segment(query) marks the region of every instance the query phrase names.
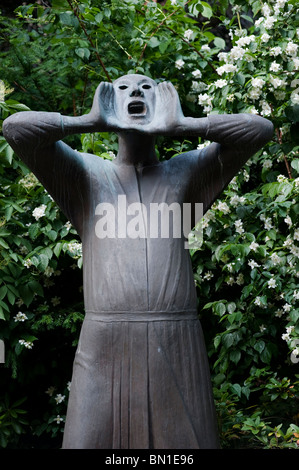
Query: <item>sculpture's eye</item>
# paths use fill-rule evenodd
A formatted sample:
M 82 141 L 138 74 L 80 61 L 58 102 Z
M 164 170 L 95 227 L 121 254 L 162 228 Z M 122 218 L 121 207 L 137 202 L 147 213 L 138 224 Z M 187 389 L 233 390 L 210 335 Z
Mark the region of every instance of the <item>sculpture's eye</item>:
M 144 89 L 150 89 L 151 87 L 151 85 L 147 84 L 145 84 L 141 87 Z
M 119 89 L 124 90 L 128 88 L 128 86 L 126 85 L 121 85 L 120 84 Z

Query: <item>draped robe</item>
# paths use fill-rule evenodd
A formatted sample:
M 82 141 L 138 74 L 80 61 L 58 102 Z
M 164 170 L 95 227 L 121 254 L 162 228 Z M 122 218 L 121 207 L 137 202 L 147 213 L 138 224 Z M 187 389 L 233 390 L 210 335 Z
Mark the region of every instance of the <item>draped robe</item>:
M 217 423 L 212 391 L 209 367 L 202 329 L 197 315 L 197 298 L 191 262 L 182 231 L 180 237 L 173 236 L 173 219 L 168 219 L 169 237 L 151 236 L 146 232 L 147 218 L 154 204 L 178 205 L 190 204 L 195 224 L 195 203 L 202 203 L 204 212 L 208 209 L 249 157 L 271 139 L 273 127 L 269 121 L 257 116 L 241 114 L 235 115 L 208 116 L 209 124 L 205 137 L 214 142 L 202 150 L 195 150 L 155 164 L 135 167 L 73 150 L 61 140 L 64 136 L 63 120 L 59 113 L 23 112 L 12 116 L 4 122 L 3 131 L 8 142 L 39 179 L 77 230 L 83 245 L 83 272 L 85 315 L 75 358 L 62 448 L 147 449 L 190 449 L 219 447 Z M 138 220 L 145 237 L 120 236 L 124 212 L 118 214 L 119 196 L 125 197 L 126 211 L 138 202 L 146 208 L 146 214 Z M 115 208 L 113 224 L 117 236 L 103 238 L 96 229 L 101 220 L 99 208 L 103 202 Z

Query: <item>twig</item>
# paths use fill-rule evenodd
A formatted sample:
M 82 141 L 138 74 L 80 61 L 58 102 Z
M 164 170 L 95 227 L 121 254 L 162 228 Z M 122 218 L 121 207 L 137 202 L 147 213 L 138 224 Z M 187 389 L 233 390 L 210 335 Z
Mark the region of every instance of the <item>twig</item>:
M 291 180 L 292 177 L 292 173 L 288 162 L 285 154 L 283 152 L 283 156 L 284 160 L 287 170 L 288 175 Z M 282 135 L 281 131 L 277 128 L 275 129 L 279 144 L 282 145 Z
M 90 44 L 94 50 L 97 58 L 109 82 L 113 82 L 112 81 L 108 72 L 98 52 L 97 51 L 93 41 L 87 32 L 84 24 L 77 10 L 73 5 L 71 0 L 67 0 L 74 14 L 77 18 L 82 29 L 88 40 Z
M 194 45 L 189 43 L 186 39 L 181 36 L 174 30 L 170 27 L 164 24 L 166 20 L 176 13 L 176 10 L 169 15 L 165 17 L 153 32 L 150 37 L 148 41 L 145 45 L 139 58 L 138 63 L 140 62 L 144 55 L 146 49 L 150 40 L 162 26 L 166 28 L 170 31 L 175 35 L 177 36 L 190 47 L 204 60 L 206 60 L 206 59 L 198 50 Z M 214 66 L 209 62 L 208 63 L 208 64 L 215 73 L 217 74 L 217 72 Z M 136 11 L 144 16 L 143 12 L 139 10 Z M 189 0 L 186 3 L 186 5 L 191 1 Z

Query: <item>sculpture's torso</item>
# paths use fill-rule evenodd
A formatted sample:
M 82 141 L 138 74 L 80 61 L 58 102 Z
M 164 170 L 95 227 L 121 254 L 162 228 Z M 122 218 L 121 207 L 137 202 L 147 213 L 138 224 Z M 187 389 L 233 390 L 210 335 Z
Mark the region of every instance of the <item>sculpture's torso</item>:
M 84 287 L 86 312 L 151 312 L 168 311 L 170 312 L 196 310 L 196 294 L 189 253 L 185 246 L 185 241 L 182 232 L 180 238 L 174 230 L 173 220 L 177 220 L 171 210 L 167 212 L 173 203 L 179 203 L 182 208 L 186 191 L 186 180 L 179 171 L 172 173 L 169 162 L 137 169 L 130 165 L 119 165 L 96 158 L 91 158 L 87 181 L 89 197 L 89 202 L 86 206 L 85 220 L 83 230 Z M 116 229 L 105 238 L 99 233 L 102 216 L 108 213 L 97 214 L 102 203 L 107 203 L 115 208 L 115 213 L 110 213 L 109 218 L 116 216 L 111 227 Z M 159 232 L 155 232 L 156 208 L 160 203 L 166 203 L 166 212 L 159 221 Z M 141 203 L 145 209 L 142 217 L 137 204 Z M 161 233 L 162 222 L 165 231 Z

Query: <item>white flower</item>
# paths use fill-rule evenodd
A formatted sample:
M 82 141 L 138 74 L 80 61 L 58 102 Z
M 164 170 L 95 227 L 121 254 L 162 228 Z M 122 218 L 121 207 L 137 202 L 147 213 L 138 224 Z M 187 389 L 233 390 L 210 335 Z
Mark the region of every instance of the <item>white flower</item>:
M 254 35 L 252 35 L 248 36 L 242 37 L 236 41 L 237 46 L 242 47 L 246 45 L 248 45 L 256 39 Z
M 203 277 L 203 278 L 208 280 L 212 279 L 214 275 L 213 274 L 211 271 L 208 271 Z
M 16 316 L 14 317 L 14 321 L 16 322 L 21 321 L 19 322 L 23 322 L 29 318 L 26 316 L 27 315 L 21 312 L 18 312 Z
M 261 9 L 264 16 L 267 17 L 271 14 L 271 9 L 269 5 L 265 3 L 264 3 Z
M 56 296 L 57 297 L 53 297 L 51 300 L 51 301 L 54 307 L 55 306 L 56 306 L 60 304 L 60 298 Z
M 193 32 L 191 29 L 189 29 L 185 31 L 184 34 L 184 38 L 188 40 L 189 41 L 191 39 Z
M 267 230 L 269 230 L 273 228 L 273 227 L 272 223 L 271 218 L 266 218 L 264 222 L 264 228 Z
M 292 226 L 292 220 L 290 216 L 287 216 L 284 220 L 284 221 L 287 225 Z
M 286 333 L 284 334 L 282 334 L 281 338 L 286 341 L 289 341 L 290 339 L 290 335 Z
M 228 73 L 235 72 L 237 70 L 237 66 L 236 66 L 232 64 L 224 64 L 216 69 L 217 73 L 222 76 L 224 73 Z
M 257 78 L 252 78 L 251 83 L 254 88 L 256 87 L 257 88 L 262 88 L 264 86 L 265 82 L 263 79 L 256 77 Z
M 24 339 L 20 339 L 19 342 L 22 345 L 26 348 L 28 349 L 32 349 L 33 345 L 34 344 L 30 341 L 25 341 Z
M 295 241 L 296 240 L 299 241 L 299 228 L 295 230 L 294 233 L 293 237 Z
M 244 232 L 243 225 L 242 221 L 239 219 L 235 221 L 234 224 L 236 228 L 236 232 L 240 234 L 242 234 Z
M 299 46 L 291 41 L 290 41 L 287 46 L 285 50 L 286 53 L 291 56 L 294 57 L 297 55 L 298 47 Z
M 260 88 L 254 88 L 250 90 L 248 95 L 250 99 L 254 101 L 259 99 L 262 91 L 261 90 Z
M 209 105 L 211 103 L 212 99 L 207 93 L 203 94 L 198 95 L 198 101 L 199 105 Z
M 240 285 L 244 284 L 244 276 L 241 272 L 237 277 L 236 279 L 236 283 L 239 285 Z
M 270 66 L 269 70 L 273 72 L 277 72 L 281 69 L 281 65 L 275 61 L 273 61 Z
M 294 68 L 295 71 L 299 70 L 299 58 L 293 58 L 293 62 Z
M 50 387 L 49 387 L 45 393 L 49 395 L 50 396 L 52 396 L 55 390 L 55 388 L 56 387 L 52 386 Z
M 285 80 L 281 79 L 277 77 L 273 77 L 271 74 L 269 80 L 273 87 L 276 89 L 280 87 L 284 87 L 286 84 Z
M 231 205 L 236 207 L 236 206 L 240 204 L 244 204 L 246 200 L 245 197 L 241 196 L 241 197 L 237 195 L 235 195 L 231 197 L 230 202 Z
M 269 280 L 268 283 L 267 282 L 269 288 L 275 288 L 276 286 L 276 280 L 272 278 L 272 279 Z
M 263 22 L 265 18 L 264 17 L 260 17 L 259 19 L 254 22 L 256 23 L 254 23 L 256 27 L 259 27 L 262 22 Z
M 64 421 L 65 420 L 61 417 L 59 416 L 61 415 L 57 415 L 55 419 L 54 417 L 54 421 L 56 421 L 58 425 L 59 424 L 61 424 L 59 423 Z
M 202 76 L 202 74 L 200 70 L 198 69 L 197 69 L 193 71 L 192 74 L 195 78 L 201 78 Z
M 30 258 L 27 259 L 23 261 L 23 265 L 28 268 L 33 265 L 33 264 Z
M 270 169 L 272 167 L 273 163 L 270 159 L 268 159 L 263 162 L 263 167 L 267 169 Z
M 275 265 L 280 264 L 282 260 L 281 259 L 276 253 L 274 253 L 269 257 L 271 258 L 271 262 Z
M 259 246 L 259 244 L 255 242 L 252 242 L 249 246 L 250 250 L 254 251 L 255 252 Z
M 52 267 L 48 266 L 45 268 L 44 275 L 47 277 L 51 277 L 54 272 L 54 269 Z
M 223 79 L 219 79 L 215 81 L 214 84 L 216 88 L 222 88 L 227 85 L 228 81 L 227 83 L 227 80 Z
M 201 49 L 203 51 L 209 52 L 211 50 L 209 46 L 209 45 L 206 44 L 202 46 Z
M 269 104 L 265 101 L 263 101 L 260 103 L 262 107 L 261 115 L 264 116 L 269 116 L 271 113 L 271 108 Z
M 296 93 L 295 91 L 293 92 L 292 93 L 290 97 L 290 99 L 292 103 L 292 104 L 296 105 L 294 104 L 299 104 L 299 93 Z
M 277 176 L 277 181 L 280 183 L 285 182 L 287 181 L 287 177 L 281 174 Z
M 271 29 L 274 25 L 274 24 L 277 20 L 278 19 L 274 16 L 268 16 L 265 20 L 263 24 L 264 24 L 265 29 Z
M 192 81 L 191 90 L 194 92 L 200 93 L 202 91 L 206 89 L 207 89 L 207 85 L 205 83 L 196 81 Z
M 65 398 L 65 396 L 60 394 L 57 394 L 55 398 L 56 403 L 58 404 L 63 402 Z
M 296 326 L 293 325 L 286 327 L 286 332 L 289 334 L 291 334 L 293 331 L 295 327 Z
M 219 61 L 222 61 L 227 62 L 228 58 L 228 53 L 226 52 L 219 52 L 218 55 Z
M 267 43 L 269 41 L 270 37 L 270 35 L 266 33 L 263 33 L 261 37 L 261 41 L 265 43 Z
M 275 90 L 274 93 L 275 98 L 278 100 L 284 101 L 283 100 L 285 99 L 286 93 L 282 90 Z
M 186 64 L 185 63 L 182 59 L 178 59 L 177 61 L 176 59 L 175 66 L 175 67 L 179 69 L 184 68 L 182 67 Z
M 271 56 L 277 56 L 282 54 L 282 50 L 281 47 L 277 46 L 276 47 L 272 47 L 270 50 L 270 52 L 269 52 Z
M 82 244 L 78 242 L 70 242 L 68 245 L 68 249 L 71 254 L 77 256 L 81 256 L 82 252 Z
M 248 262 L 248 266 L 249 265 L 251 269 L 253 269 L 260 266 L 260 265 L 253 260 L 251 260 Z
M 242 59 L 244 55 L 246 52 L 246 50 L 241 47 L 237 46 L 235 46 L 230 50 L 229 57 L 230 55 L 230 59 L 235 60 Z
M 223 212 L 225 213 L 229 213 L 230 211 L 229 207 L 228 206 L 225 202 L 221 202 L 221 200 L 218 204 L 217 208 L 218 210 Z
M 37 220 L 45 215 L 45 211 L 47 207 L 45 204 L 42 204 L 42 205 L 34 209 L 32 213 L 33 217 Z
M 290 246 L 290 252 L 295 256 L 299 258 L 299 247 L 295 246 L 291 245 L 293 246 Z
M 263 302 L 262 304 L 260 297 L 258 295 L 254 301 L 254 304 L 261 307 L 262 305 L 263 307 Z
M 283 310 L 288 313 L 292 308 L 293 307 L 289 304 L 285 304 L 283 307 Z

